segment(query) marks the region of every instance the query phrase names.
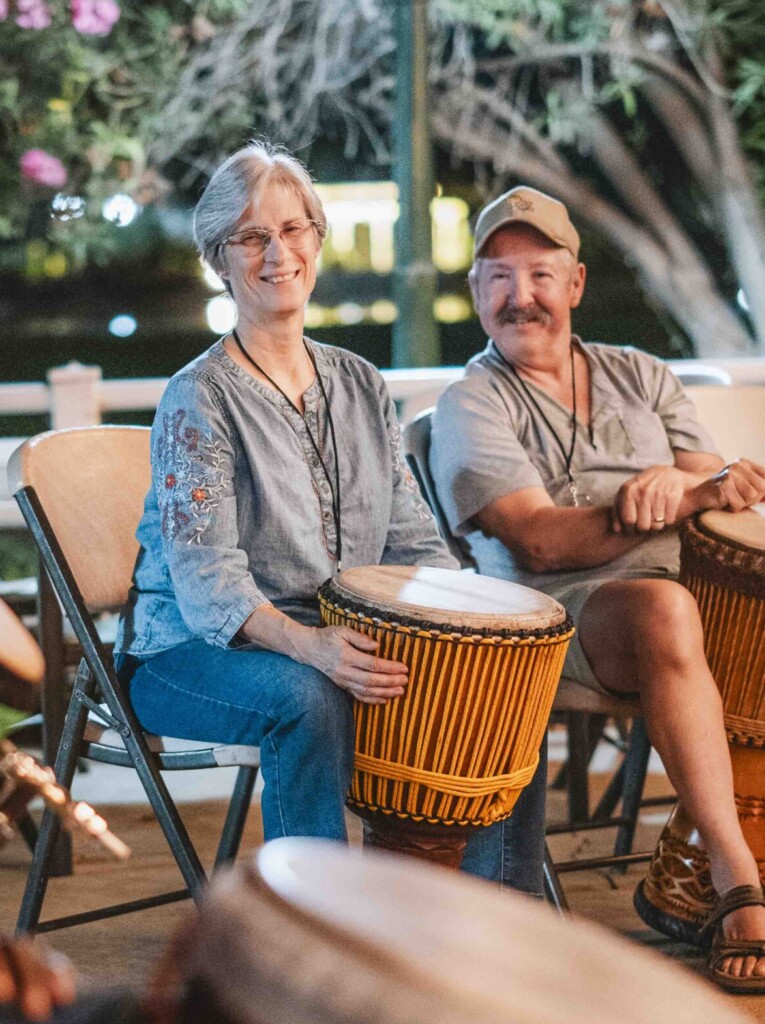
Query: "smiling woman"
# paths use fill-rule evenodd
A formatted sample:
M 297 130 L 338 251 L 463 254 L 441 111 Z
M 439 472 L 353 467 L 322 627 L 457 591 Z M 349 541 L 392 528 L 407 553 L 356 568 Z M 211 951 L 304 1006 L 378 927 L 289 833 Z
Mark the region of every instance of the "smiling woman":
M 172 378 L 158 409 L 152 435 L 153 480 L 138 533 L 141 548 L 116 647 L 118 670 L 142 724 L 149 730 L 184 738 L 259 745 L 265 786 L 262 803 L 266 839 L 288 834 L 345 838 L 344 802 L 353 764 L 352 698 L 379 705 L 405 692 L 407 666 L 376 656 L 376 641 L 343 625 L 319 628 L 318 587 L 343 566 L 398 564 L 455 567 L 402 457 L 395 413 L 382 378 L 370 364 L 348 351 L 319 345 L 303 335 L 305 307 L 316 280 L 316 262 L 326 230 L 326 217 L 306 169 L 289 154 L 262 144 L 250 144 L 227 160 L 212 178 L 196 209 L 195 234 L 200 254 L 224 282 L 236 308 L 237 326 Z M 498 880 L 502 864 L 503 823 L 477 832 L 465 859 L 466 869 Z

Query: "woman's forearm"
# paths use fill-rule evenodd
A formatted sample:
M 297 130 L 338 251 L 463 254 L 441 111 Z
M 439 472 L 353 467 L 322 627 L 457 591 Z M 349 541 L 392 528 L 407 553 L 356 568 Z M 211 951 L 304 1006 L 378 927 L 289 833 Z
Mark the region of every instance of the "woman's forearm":
M 275 652 L 283 654 L 301 663 L 309 663 L 309 651 L 317 628 L 304 625 L 282 612 L 269 603 L 263 603 L 255 609 L 240 628 L 237 635 L 241 639 Z

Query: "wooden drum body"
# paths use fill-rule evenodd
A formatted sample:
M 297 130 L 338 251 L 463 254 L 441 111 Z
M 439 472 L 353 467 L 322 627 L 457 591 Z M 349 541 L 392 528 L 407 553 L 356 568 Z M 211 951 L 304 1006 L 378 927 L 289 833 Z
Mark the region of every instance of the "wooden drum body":
M 765 516 L 752 509 L 740 513 L 706 512 L 682 529 L 681 581 L 696 598 L 702 620 L 706 658 L 721 693 L 733 769 L 735 798 L 742 830 L 759 867 L 761 878 L 765 884 Z M 662 835 L 647 876 L 638 889 L 635 902 L 641 917 L 659 930 L 695 942 L 698 928 L 710 911 L 714 897 L 707 858 L 699 836 L 681 805 L 677 805 Z
M 319 594 L 323 623 L 348 625 L 379 640 L 379 657 L 404 662 L 409 668 L 409 681 L 404 695 L 377 706 L 355 702 L 355 767 L 348 806 L 365 819 L 365 841 L 452 864 L 459 863 L 470 826 L 488 826 L 509 816 L 523 788 L 531 781 L 573 628 L 562 606 L 541 593 L 497 579 L 443 569 L 378 566 L 347 570 L 325 584 Z

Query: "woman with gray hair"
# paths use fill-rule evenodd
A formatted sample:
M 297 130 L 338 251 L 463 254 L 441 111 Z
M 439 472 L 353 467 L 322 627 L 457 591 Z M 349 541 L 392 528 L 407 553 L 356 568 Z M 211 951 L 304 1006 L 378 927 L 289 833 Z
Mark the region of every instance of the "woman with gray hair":
M 303 334 L 305 305 L 313 289 L 327 219 L 307 171 L 293 156 L 265 144 L 253 142 L 230 157 L 214 174 L 195 212 L 195 238 L 202 258 L 221 276 L 237 307 L 237 327 L 172 378 L 158 408 L 151 441 L 153 479 L 138 532 L 140 551 L 116 646 L 118 669 L 143 727 L 157 734 L 261 747 L 264 788 L 262 807 L 266 840 L 287 834 L 345 839 L 344 800 L 353 764 L 352 698 L 377 705 L 405 692 L 407 667 L 376 656 L 376 642 L 346 627 L 319 628 L 317 587 L 343 565 L 396 564 L 455 567 L 403 459 L 395 413 L 382 378 L 370 364 L 350 352 L 311 341 Z M 499 878 L 504 831 L 502 826 L 479 831 L 465 857 L 468 871 Z

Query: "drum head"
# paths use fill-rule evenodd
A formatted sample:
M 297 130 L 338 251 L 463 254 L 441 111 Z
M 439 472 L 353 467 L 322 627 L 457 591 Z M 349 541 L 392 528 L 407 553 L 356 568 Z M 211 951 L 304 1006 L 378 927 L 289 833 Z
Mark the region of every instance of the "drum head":
M 704 512 L 699 516 L 698 524 L 702 533 L 748 547 L 757 552 L 765 552 L 765 503 L 737 513 L 715 510 Z
M 477 629 L 534 630 L 560 625 L 566 618 L 565 609 L 557 601 L 538 591 L 496 578 L 462 571 L 428 567 L 380 566 L 364 566 L 343 571 L 332 580 L 332 590 L 341 603 L 343 598 L 366 605 L 380 618 L 401 616 L 453 627 Z
M 232 1018 L 247 1024 L 268 1020 L 274 1024 L 423 1024 L 690 1024 L 743 1024 L 744 1018 L 718 994 L 684 970 L 610 932 L 579 920 L 563 918 L 542 904 L 462 875 L 396 855 L 359 851 L 326 841 L 280 838 L 262 848 L 252 862 L 214 880 L 201 914 L 202 949 L 196 954 L 206 983 L 216 990 Z

